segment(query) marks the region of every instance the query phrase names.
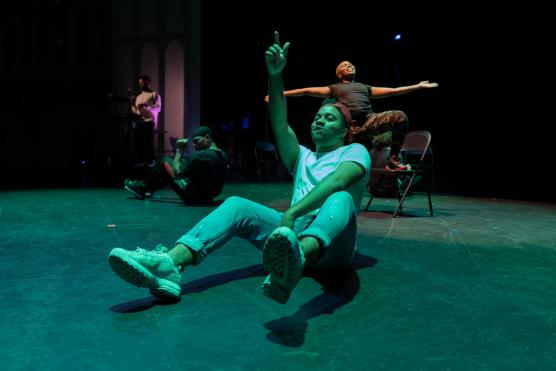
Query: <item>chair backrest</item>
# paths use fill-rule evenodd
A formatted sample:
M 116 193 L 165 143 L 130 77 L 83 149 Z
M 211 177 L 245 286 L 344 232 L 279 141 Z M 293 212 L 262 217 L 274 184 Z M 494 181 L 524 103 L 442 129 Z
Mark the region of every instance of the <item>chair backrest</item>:
M 390 197 L 397 196 L 399 203 L 397 208 L 393 215 L 395 218 L 402 209 L 402 205 L 408 193 L 414 185 L 420 183 L 425 186 L 428 199 L 430 216 L 433 215 L 431 196 L 431 190 L 434 186 L 433 159 L 433 152 L 430 146 L 431 140 L 431 134 L 427 131 L 412 131 L 407 134 L 400 149 L 399 155 L 403 164 L 412 166 L 409 170 L 390 171 L 380 168 L 373 169 L 368 185 L 368 190 L 370 193 L 370 198 L 364 210 L 367 211 L 374 197 Z
M 278 160 L 278 155 L 276 146 L 272 143 L 268 142 L 257 142 L 255 145 L 255 157 L 257 160 L 261 158 L 262 157 L 267 160 L 269 159 L 268 156 L 269 156 L 274 160 Z
M 256 164 L 257 168 L 257 172 L 259 180 L 268 179 L 273 179 L 277 174 L 281 179 L 281 173 L 280 168 L 281 164 L 279 160 L 278 152 L 276 147 L 273 143 L 267 142 L 256 142 L 254 151 Z
M 419 161 L 420 163 L 428 152 L 431 140 L 431 134 L 427 131 L 411 131 L 413 132 L 408 132 L 401 147 L 400 152 L 409 153 L 413 154 L 420 155 Z

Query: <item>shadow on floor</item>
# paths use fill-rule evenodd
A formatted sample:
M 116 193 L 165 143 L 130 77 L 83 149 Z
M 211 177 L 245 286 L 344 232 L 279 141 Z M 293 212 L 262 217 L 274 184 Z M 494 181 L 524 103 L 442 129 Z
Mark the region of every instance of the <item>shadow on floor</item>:
M 304 273 L 305 277 L 312 278 L 322 286 L 323 293 L 317 296 L 299 308 L 294 314 L 264 323 L 264 327 L 271 331 L 266 336 L 271 341 L 285 346 L 296 347 L 303 345 L 308 325 L 308 320 L 323 314 L 331 314 L 338 308 L 351 302 L 360 289 L 360 282 L 357 270 L 374 266 L 378 262 L 375 258 L 358 253 L 356 253 L 352 264 L 344 270 L 332 271 L 324 271 L 308 270 Z M 234 270 L 205 277 L 182 285 L 182 295 L 201 292 L 213 287 L 228 283 L 237 280 L 252 277 L 263 276 L 267 274 L 262 265 L 258 264 Z M 151 296 L 146 298 L 131 301 L 113 306 L 109 310 L 119 313 L 134 313 L 148 310 L 155 306 L 173 304 Z
M 240 279 L 252 277 L 263 276 L 267 274 L 262 265 L 258 264 L 226 272 L 216 274 L 201 278 L 181 285 L 182 292 L 181 296 L 188 294 L 201 292 L 213 287 L 217 286 Z M 120 313 L 133 313 L 147 310 L 157 305 L 164 305 L 175 304 L 171 302 L 164 301 L 152 296 L 149 297 L 127 302 L 111 307 L 110 310 Z
M 337 309 L 351 302 L 359 291 L 360 285 L 360 281 L 357 270 L 374 266 L 378 261 L 374 258 L 363 254 L 357 253 L 352 263 L 347 269 L 339 271 L 327 272 L 320 271 L 306 272 L 306 276 L 311 277 L 322 286 L 323 293 L 315 297 L 305 304 L 302 305 L 294 314 L 264 323 L 264 327 L 270 331 L 267 335 L 267 339 L 275 343 L 291 347 L 299 347 L 303 345 L 308 326 L 308 320 L 323 314 L 331 314 Z

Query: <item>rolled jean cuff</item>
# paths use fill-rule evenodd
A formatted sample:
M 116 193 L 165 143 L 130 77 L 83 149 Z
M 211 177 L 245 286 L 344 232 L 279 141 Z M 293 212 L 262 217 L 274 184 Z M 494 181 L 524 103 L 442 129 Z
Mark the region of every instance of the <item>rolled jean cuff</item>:
M 319 240 L 320 244 L 323 249 L 327 249 L 331 244 L 331 240 L 328 234 L 320 228 L 311 226 L 298 234 L 298 239 L 301 239 L 305 237 L 313 237 Z
M 184 245 L 189 248 L 193 255 L 193 265 L 198 265 L 206 258 L 208 254 L 205 248 L 200 242 L 193 238 L 187 235 L 185 235 L 177 239 L 176 244 L 180 243 Z

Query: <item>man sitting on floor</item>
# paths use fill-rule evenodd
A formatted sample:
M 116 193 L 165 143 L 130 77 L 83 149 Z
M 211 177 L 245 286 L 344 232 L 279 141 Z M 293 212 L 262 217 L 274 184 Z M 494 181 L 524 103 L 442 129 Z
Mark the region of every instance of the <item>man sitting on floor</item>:
M 355 253 L 356 219 L 365 186 L 365 177 L 370 167 L 370 158 L 365 146 L 356 143 L 345 145 L 351 120 L 349 111 L 340 103 L 322 106 L 316 114 L 311 125 L 311 136 L 316 146 L 316 152 L 298 144 L 297 137 L 287 121 L 287 108 L 283 93 L 282 74 L 288 56 L 289 42 L 280 47 L 278 33 L 275 33 L 275 43 L 264 53 L 269 77 L 269 101 L 270 119 L 281 159 L 294 178 L 291 206 L 284 213 L 239 197 L 231 197 L 182 236 L 171 250 L 160 248 L 150 251 L 139 249 L 131 251 L 120 248 L 113 249 L 109 255 L 109 263 L 117 275 L 135 286 L 149 288 L 152 294 L 163 299 L 178 300 L 181 295 L 181 273 L 187 266 L 200 264 L 208 255 L 222 246 L 234 236 L 241 236 L 263 251 L 263 265 L 269 274 L 262 284 L 262 293 L 281 304 L 287 301 L 306 267 L 327 272 L 349 266 Z
M 126 179 L 124 183 L 125 189 L 133 193 L 137 198 L 144 199 L 151 196 L 156 191 L 162 188 L 169 182 L 174 190 L 186 204 L 206 204 L 221 193 L 223 188 L 226 174 L 227 158 L 223 151 L 218 148 L 213 140 L 213 135 L 210 128 L 202 126 L 193 131 L 192 140 L 196 152 L 187 157 L 182 156 L 188 139 L 181 139 L 176 142 L 177 147 L 174 159 L 165 157 L 155 165 L 143 181 L 134 181 Z

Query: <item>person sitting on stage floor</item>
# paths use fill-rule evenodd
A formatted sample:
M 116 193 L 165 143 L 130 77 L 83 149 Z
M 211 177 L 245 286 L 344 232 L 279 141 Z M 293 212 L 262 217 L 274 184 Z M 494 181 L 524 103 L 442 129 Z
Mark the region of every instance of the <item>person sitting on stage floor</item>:
M 360 144 L 345 145 L 351 120 L 348 110 L 340 103 L 322 106 L 317 112 L 311 125 L 311 136 L 316 146 L 315 152 L 299 144 L 296 135 L 287 122 L 287 107 L 283 94 L 282 73 L 288 57 L 289 43 L 280 47 L 279 36 L 276 31 L 274 44 L 264 53 L 268 74 L 270 120 L 282 161 L 294 179 L 291 206 L 283 213 L 240 197 L 231 197 L 182 236 L 171 250 L 161 247 L 152 251 L 141 249 L 131 251 L 115 247 L 109 254 L 109 263 L 116 274 L 135 286 L 149 288 L 152 294 L 162 299 L 177 300 L 181 297 L 180 274 L 188 265 L 198 265 L 210 254 L 223 245 L 234 236 L 242 237 L 263 251 L 263 265 L 269 274 L 262 284 L 262 293 L 281 304 L 287 301 L 306 267 L 322 272 L 347 267 L 355 254 L 356 219 L 365 186 L 365 175 L 370 170 L 370 157 L 365 147 Z
M 222 192 L 225 180 L 227 163 L 227 156 L 216 146 L 211 129 L 202 125 L 193 132 L 192 141 L 196 152 L 187 157 L 182 156 L 188 139 L 179 139 L 176 143 L 177 147 L 174 158 L 165 157 L 154 166 L 143 181 L 135 181 L 127 179 L 124 182 L 125 189 L 133 193 L 137 198 L 144 199 L 151 196 L 156 191 L 163 188 L 168 182 L 184 202 L 191 205 L 208 203 Z

